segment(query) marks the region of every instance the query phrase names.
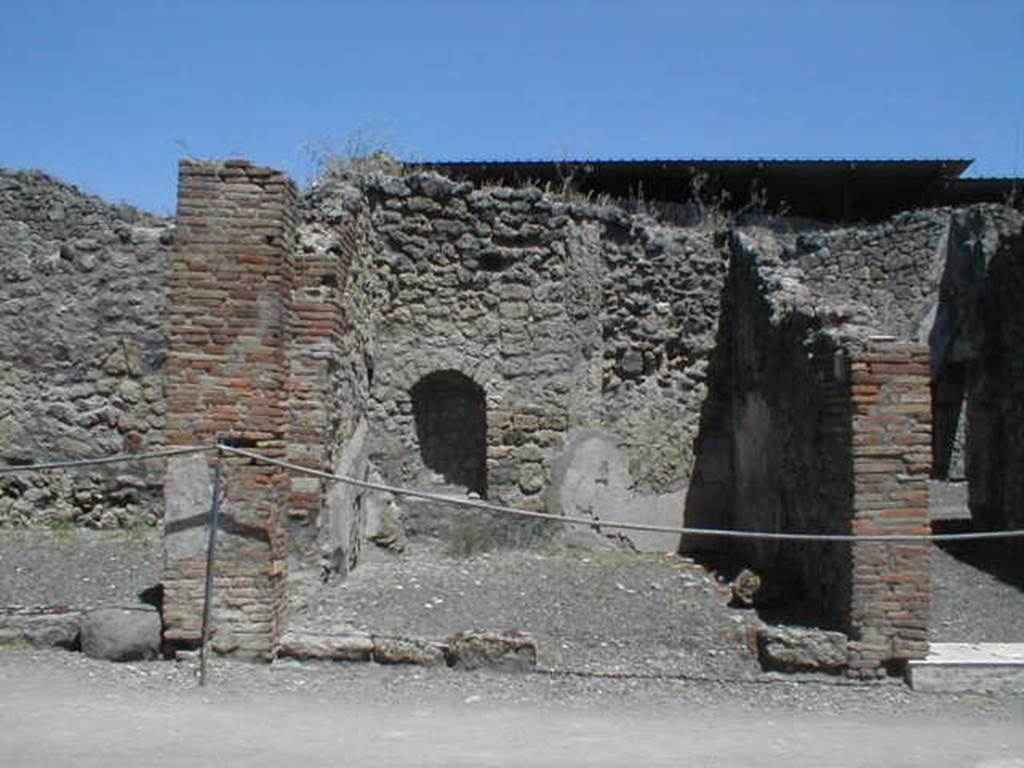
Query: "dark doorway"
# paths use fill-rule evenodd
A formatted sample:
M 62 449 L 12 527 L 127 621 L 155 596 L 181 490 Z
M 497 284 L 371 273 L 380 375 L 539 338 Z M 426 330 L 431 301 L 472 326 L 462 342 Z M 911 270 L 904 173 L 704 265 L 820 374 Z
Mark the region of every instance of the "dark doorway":
M 448 370 L 431 373 L 420 380 L 411 390 L 416 432 L 422 460 L 426 467 L 442 475 L 446 482 L 464 487 L 485 497 L 487 489 L 486 464 L 486 408 L 483 389 L 460 372 Z

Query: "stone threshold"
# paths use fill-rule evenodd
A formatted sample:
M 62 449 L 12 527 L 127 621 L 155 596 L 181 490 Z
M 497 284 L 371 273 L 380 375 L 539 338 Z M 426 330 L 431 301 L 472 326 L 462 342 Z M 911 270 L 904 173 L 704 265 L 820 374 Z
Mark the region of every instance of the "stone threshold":
M 909 685 L 916 691 L 937 692 L 955 692 L 1001 690 L 1015 690 L 1024 691 L 1024 643 L 932 643 L 926 659 L 908 661 L 906 673 Z
M 536 667 L 536 644 L 531 636 L 517 632 L 494 632 L 474 631 L 458 633 L 442 641 L 413 637 L 387 636 L 363 632 L 309 633 L 291 631 L 285 634 L 277 646 L 275 657 L 305 661 L 370 662 L 389 664 L 413 664 L 425 666 L 446 666 L 467 669 L 489 668 L 510 671 L 528 671 Z

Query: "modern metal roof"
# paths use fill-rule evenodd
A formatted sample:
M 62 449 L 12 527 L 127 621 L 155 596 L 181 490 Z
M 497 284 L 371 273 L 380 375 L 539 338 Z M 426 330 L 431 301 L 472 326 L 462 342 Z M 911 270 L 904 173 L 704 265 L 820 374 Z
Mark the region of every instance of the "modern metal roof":
M 877 220 L 917 207 L 987 201 L 1001 202 L 1020 180 L 1007 179 L 989 180 L 959 178 L 973 161 L 961 158 L 910 159 L 663 159 L 467 160 L 418 164 L 456 178 L 482 183 L 561 185 L 567 181 L 579 192 L 609 195 L 614 198 L 686 202 L 699 201 L 735 209 L 756 205 L 767 212 L 780 212 L 828 221 Z

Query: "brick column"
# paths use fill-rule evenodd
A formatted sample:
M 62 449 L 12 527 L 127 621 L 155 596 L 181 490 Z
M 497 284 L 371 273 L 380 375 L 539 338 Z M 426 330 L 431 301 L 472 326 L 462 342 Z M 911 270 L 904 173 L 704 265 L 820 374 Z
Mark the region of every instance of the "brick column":
M 288 427 L 287 308 L 291 277 L 288 257 L 294 246 L 297 213 L 295 185 L 281 173 L 237 160 L 222 162 L 180 162 L 178 214 L 168 300 L 169 353 L 166 367 L 167 443 L 173 446 L 222 440 L 276 457 L 284 457 Z M 235 458 L 224 458 L 225 493 L 215 569 L 214 648 L 220 652 L 265 658 L 280 635 L 285 609 L 286 530 L 280 518 L 289 493 L 288 478 L 281 470 Z M 167 505 L 164 586 L 165 640 L 189 646 L 199 640 L 205 566 L 206 516 L 208 512 L 212 455 L 177 459 L 169 464 L 165 487 Z
M 293 252 L 290 260 L 292 281 L 287 309 L 289 333 L 287 356 L 289 379 L 289 417 L 287 455 L 289 461 L 319 469 L 331 465 L 331 447 L 337 442 L 337 426 L 331 422 L 338 415 L 331 412 L 335 371 L 343 362 L 343 337 L 346 331 L 346 323 L 340 300 L 342 291 L 346 289 L 347 274 L 356 246 L 352 226 L 338 226 L 332 231 L 340 243 L 335 251 Z M 289 515 L 298 524 L 312 523 L 322 508 L 323 482 L 315 478 L 295 476 L 290 480 Z
M 930 532 L 928 511 L 931 458 L 931 412 L 928 349 L 920 345 L 897 342 L 874 342 L 870 348 L 854 354 L 851 361 L 851 391 L 854 409 L 852 429 L 854 500 L 852 531 L 855 535 L 888 534 L 926 534 Z M 852 549 L 853 570 L 850 624 L 852 637 L 849 666 L 851 675 L 869 677 L 884 674 L 884 664 L 922 657 L 927 653 L 931 587 L 931 559 L 929 543 L 856 542 Z

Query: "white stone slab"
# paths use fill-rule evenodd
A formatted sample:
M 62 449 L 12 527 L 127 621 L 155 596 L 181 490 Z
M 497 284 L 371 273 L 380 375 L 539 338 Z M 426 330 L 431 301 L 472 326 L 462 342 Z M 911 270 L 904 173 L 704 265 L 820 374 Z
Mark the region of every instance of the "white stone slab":
M 986 664 L 995 663 L 1024 664 L 1024 643 L 930 643 L 928 657 L 918 663 L 929 664 L 953 663 L 960 664 L 984 663 Z
M 932 643 L 926 659 L 907 662 L 907 679 L 912 688 L 919 691 L 946 692 L 978 691 L 999 689 L 1024 690 L 1024 643 Z

